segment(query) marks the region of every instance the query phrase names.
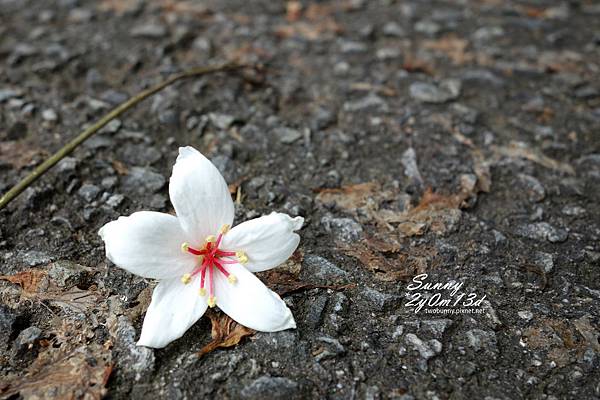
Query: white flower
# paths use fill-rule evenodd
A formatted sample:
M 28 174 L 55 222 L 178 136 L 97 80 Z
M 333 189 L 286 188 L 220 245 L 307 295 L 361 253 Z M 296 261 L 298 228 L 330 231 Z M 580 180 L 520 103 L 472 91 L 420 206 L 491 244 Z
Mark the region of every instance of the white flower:
M 229 230 L 234 218 L 234 207 L 226 182 L 214 165 L 198 151 L 191 147 L 180 148 L 170 181 L 169 192 L 177 216 L 149 211 L 137 212 L 128 217 L 121 217 L 103 226 L 98 232 L 105 243 L 107 257 L 118 266 L 141 277 L 159 279 L 145 317 L 138 345 L 160 348 L 181 337 L 204 313 L 208 306 L 217 306 L 240 324 L 261 331 L 272 332 L 296 327 L 291 311 L 276 293 L 267 288 L 253 273 L 270 269 L 284 262 L 297 248 L 300 238 L 294 231 L 300 229 L 303 223 L 303 217 L 292 218 L 285 214 L 275 212 L 240 224 Z

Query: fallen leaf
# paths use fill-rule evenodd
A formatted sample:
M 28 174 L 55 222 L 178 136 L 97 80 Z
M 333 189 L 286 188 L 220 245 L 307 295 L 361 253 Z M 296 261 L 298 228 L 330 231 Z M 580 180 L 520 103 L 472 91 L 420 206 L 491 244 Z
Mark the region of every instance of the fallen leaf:
M 0 276 L 0 279 L 12 282 L 12 283 L 17 284 L 22 288 L 24 294 L 28 295 L 33 294 L 37 292 L 42 288 L 47 288 L 48 284 L 48 277 L 47 271 L 39 269 L 30 269 L 25 271 L 19 272 L 13 275 L 4 275 Z
M 112 163 L 113 168 L 114 168 L 118 175 L 124 176 L 129 174 L 129 170 L 126 165 L 122 162 L 118 160 L 113 160 Z
M 600 334 L 591 324 L 589 319 L 590 315 L 586 315 L 574 321 L 573 320 L 573 324 L 578 331 L 585 339 L 594 350 L 595 352 L 600 353 Z
M 35 147 L 28 143 L 21 141 L 5 141 L 0 143 L 0 161 L 12 165 L 15 169 L 19 170 L 32 164 L 38 158 L 46 157 L 48 154 L 45 150 Z
M 392 248 L 392 251 L 384 251 L 388 248 L 376 239 L 371 238 L 349 246 L 341 244 L 340 249 L 350 256 L 360 261 L 366 268 L 374 273 L 376 278 L 383 281 L 406 281 L 417 275 L 435 267 L 434 263 L 434 259 L 437 254 L 436 249 L 431 249 L 425 250 L 425 248 L 413 249 L 410 254 Z
M 112 370 L 112 366 L 109 361 L 110 353 L 106 353 L 101 347 L 93 345 L 84 345 L 67 354 L 63 353 L 59 350 L 54 351 L 50 350 L 41 353 L 29 368 L 27 373 L 22 377 L 14 378 L 0 385 L 0 394 L 5 398 L 10 398 L 16 396 L 30 400 L 45 399 L 101 399 L 106 393 L 106 385 Z
M 473 55 L 466 51 L 468 44 L 467 40 L 460 38 L 453 34 L 450 34 L 436 40 L 427 40 L 423 42 L 422 47 L 445 54 L 455 65 L 462 65 L 473 60 Z
M 197 354 L 199 358 L 219 348 L 225 348 L 234 346 L 240 342 L 243 338 L 255 334 L 254 330 L 239 324 L 223 313 L 218 314 L 214 312 L 209 312 L 208 315 L 211 321 L 212 328 L 211 331 L 212 341 L 203 347 Z
M 538 150 L 528 147 L 525 143 L 519 142 L 512 142 L 507 146 L 494 146 L 493 151 L 499 156 L 505 156 L 511 158 L 519 158 L 526 159 L 547 168 L 562 172 L 571 175 L 575 174 L 574 168 L 569 164 L 551 158 L 543 154 Z
M 324 189 L 320 191 L 316 198 L 316 201 L 323 204 L 334 205 L 339 208 L 348 211 L 355 212 L 360 208 L 367 206 L 369 203 L 374 201 L 376 193 L 381 194 L 380 189 L 380 185 L 374 182 L 369 182 L 358 184 L 345 186 L 340 188 L 330 189 Z
M 290 22 L 294 22 L 301 18 L 302 13 L 302 3 L 298 1 L 288 1 L 286 4 L 286 20 Z

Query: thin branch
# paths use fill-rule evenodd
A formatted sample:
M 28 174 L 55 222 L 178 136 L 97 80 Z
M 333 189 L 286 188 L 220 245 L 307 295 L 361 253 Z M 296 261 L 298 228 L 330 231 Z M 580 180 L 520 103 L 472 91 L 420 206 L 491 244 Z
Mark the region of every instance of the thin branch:
M 82 143 L 97 132 L 111 121 L 119 116 L 142 101 L 170 85 L 180 80 L 216 72 L 228 71 L 246 67 L 246 65 L 234 63 L 226 63 L 214 66 L 194 68 L 175 75 L 152 87 L 144 90 L 115 108 L 105 115 L 95 123 L 83 131 L 76 137 L 37 167 L 28 175 L 0 198 L 0 210 L 7 206 L 9 202 L 17 196 L 58 162 L 72 152 Z

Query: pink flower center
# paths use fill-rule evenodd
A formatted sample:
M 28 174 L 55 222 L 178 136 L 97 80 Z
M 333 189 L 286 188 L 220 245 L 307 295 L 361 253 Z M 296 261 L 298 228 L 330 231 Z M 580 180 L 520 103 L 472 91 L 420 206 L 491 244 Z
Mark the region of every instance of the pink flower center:
M 225 265 L 230 264 L 246 263 L 248 260 L 244 252 L 223 250 L 219 248 L 223 237 L 229 231 L 229 225 L 224 225 L 221 229 L 219 235 L 215 238 L 213 235 L 206 238 L 204 248 L 198 249 L 191 247 L 186 243 L 182 243 L 182 250 L 199 257 L 200 263 L 191 273 L 183 275 L 181 279 L 184 284 L 188 284 L 196 275 L 200 274 L 200 287 L 199 292 L 201 296 L 206 296 L 206 286 L 208 286 L 208 292 L 209 296 L 207 302 L 210 307 L 215 307 L 216 301 L 214 283 L 214 273 L 222 273 L 228 280 L 233 285 L 237 280 L 235 276 L 227 271 Z

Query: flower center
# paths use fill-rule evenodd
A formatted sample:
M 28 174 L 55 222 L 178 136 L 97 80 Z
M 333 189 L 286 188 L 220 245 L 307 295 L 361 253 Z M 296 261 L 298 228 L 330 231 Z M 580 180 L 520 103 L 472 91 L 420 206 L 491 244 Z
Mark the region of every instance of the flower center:
M 237 281 L 235 276 L 227 271 L 225 265 L 230 264 L 244 264 L 249 260 L 243 251 L 233 251 L 223 250 L 219 248 L 223 237 L 230 229 L 229 225 L 225 225 L 221 228 L 217 238 L 213 235 L 207 236 L 203 249 L 197 249 L 190 247 L 187 243 L 183 243 L 181 247 L 182 251 L 198 256 L 200 262 L 191 273 L 184 274 L 180 280 L 185 284 L 190 283 L 193 277 L 199 274 L 201 275 L 199 293 L 202 297 L 206 295 L 206 286 L 208 286 L 208 292 L 209 296 L 207 302 L 210 307 L 214 307 L 216 303 L 216 299 L 214 289 L 214 273 L 220 273 L 224 275 L 232 285 Z

